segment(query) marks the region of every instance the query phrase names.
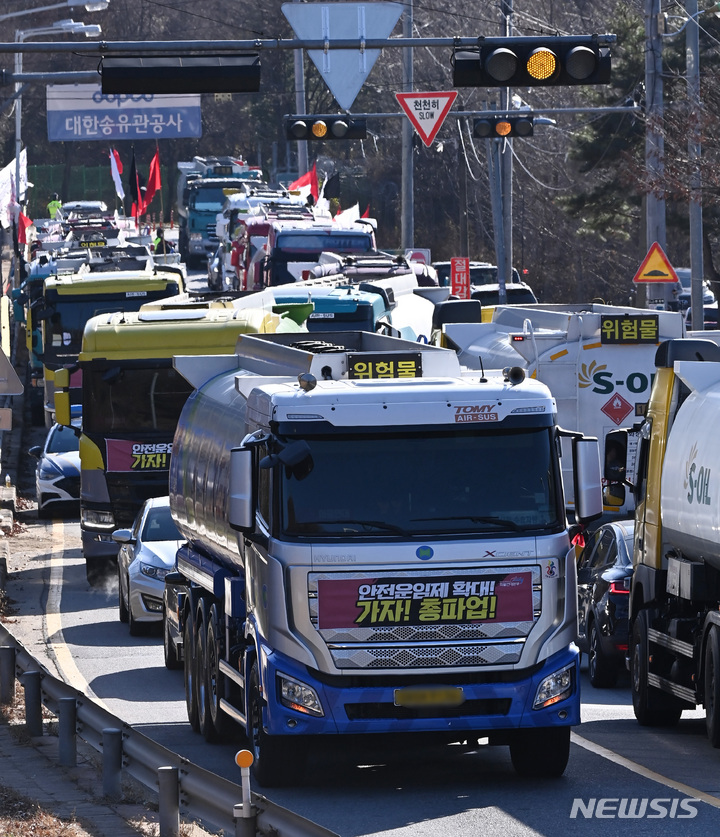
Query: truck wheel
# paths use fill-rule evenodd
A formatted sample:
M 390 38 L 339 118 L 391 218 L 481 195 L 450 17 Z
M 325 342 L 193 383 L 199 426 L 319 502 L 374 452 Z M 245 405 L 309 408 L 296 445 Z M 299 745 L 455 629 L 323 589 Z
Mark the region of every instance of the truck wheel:
M 720 646 L 719 629 L 714 625 L 709 632 L 705 655 L 704 688 L 704 700 L 706 715 L 706 728 L 709 741 L 714 748 L 720 748 Z
M 205 736 L 208 741 L 216 741 L 226 738 L 230 732 L 230 720 L 220 706 L 220 700 L 224 693 L 224 683 L 223 676 L 220 670 L 220 660 L 222 656 L 222 636 L 217 609 L 213 604 L 208 619 L 205 661 L 205 677 L 208 717 L 205 732 Z
M 118 565 L 118 589 L 119 605 L 118 609 L 119 621 L 122 623 L 128 623 L 129 617 L 129 612 L 124 600 L 121 579 L 121 570 Z
M 208 740 L 212 739 L 210 728 L 210 718 L 208 710 L 208 695 L 206 681 L 206 654 L 207 632 L 205 623 L 201 622 L 198 626 L 196 632 L 194 662 L 196 699 L 198 720 L 198 731 Z
M 510 754 L 513 766 L 518 775 L 527 778 L 560 777 L 564 772 L 569 759 L 570 745 L 570 727 L 550 727 L 552 728 L 526 729 L 518 731 L 510 744 Z
M 634 713 L 639 724 L 643 726 L 673 726 L 679 721 L 682 710 L 672 705 L 671 697 L 648 685 L 648 658 L 649 652 L 648 629 L 648 612 L 642 609 L 637 615 L 632 625 L 630 659 L 631 688 Z
M 195 732 L 199 731 L 198 714 L 196 695 L 195 678 L 194 631 L 193 619 L 190 612 L 188 612 L 183 629 L 184 677 L 186 708 L 189 723 Z
M 169 623 L 164 609 L 163 612 L 163 635 L 164 657 L 165 667 L 169 670 L 177 670 L 182 667 L 182 663 L 178 657 L 177 649 L 171 638 Z
M 258 783 L 266 787 L 282 787 L 299 780 L 302 774 L 303 749 L 299 742 L 287 736 L 270 736 L 265 733 L 262 718 L 263 700 L 260 690 L 260 683 L 257 662 L 251 670 L 249 689 L 249 711 L 247 735 L 254 758 L 252 770 Z
M 597 621 L 593 618 L 590 629 L 588 657 L 588 671 L 591 684 L 596 688 L 610 688 L 616 685 L 618 674 L 618 669 L 615 661 L 609 658 L 603 653 L 600 636 L 597 627 Z

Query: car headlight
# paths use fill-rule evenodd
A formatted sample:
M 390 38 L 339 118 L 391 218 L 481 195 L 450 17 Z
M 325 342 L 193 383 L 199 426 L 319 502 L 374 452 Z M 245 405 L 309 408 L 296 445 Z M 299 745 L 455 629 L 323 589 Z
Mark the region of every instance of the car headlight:
M 162 568 L 142 562 L 140 562 L 140 572 L 147 577 L 159 580 L 164 580 L 166 576 L 171 570 L 167 568 Z
M 56 478 L 62 474 L 62 470 L 51 461 L 47 460 L 43 460 L 38 469 L 38 474 L 41 479 L 46 480 L 51 480 Z
M 533 709 L 538 709 L 545 708 L 566 698 L 572 693 L 574 682 L 574 666 L 568 666 L 544 678 L 541 682 L 538 688 L 533 705 Z
M 318 716 L 323 716 L 324 714 L 321 703 L 315 690 L 301 682 L 278 673 L 278 677 L 280 684 L 280 695 L 283 705 L 302 713 Z
M 108 511 L 98 511 L 85 509 L 81 509 L 81 522 L 86 526 L 111 530 L 116 528 L 114 517 L 112 512 Z

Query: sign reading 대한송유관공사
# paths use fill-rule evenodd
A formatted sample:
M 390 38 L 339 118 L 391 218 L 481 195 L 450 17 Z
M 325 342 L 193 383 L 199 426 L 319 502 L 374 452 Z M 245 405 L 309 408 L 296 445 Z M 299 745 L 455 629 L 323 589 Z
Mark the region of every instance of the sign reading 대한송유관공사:
M 47 85 L 47 112 L 48 140 L 53 141 L 106 141 L 195 137 L 202 137 L 201 98 L 200 94 L 147 94 L 141 95 L 119 94 L 102 94 L 100 84 Z

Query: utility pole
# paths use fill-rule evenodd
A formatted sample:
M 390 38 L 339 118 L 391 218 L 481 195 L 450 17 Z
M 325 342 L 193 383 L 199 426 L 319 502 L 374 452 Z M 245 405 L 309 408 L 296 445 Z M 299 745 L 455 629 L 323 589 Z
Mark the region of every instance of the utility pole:
M 691 281 L 691 311 L 693 330 L 703 330 L 704 323 L 703 288 L 704 271 L 703 256 L 702 181 L 700 164 L 701 152 L 701 114 L 702 106 L 700 96 L 698 4 L 697 0 L 686 0 L 686 11 L 689 18 L 686 34 L 686 67 L 690 129 L 688 140 L 688 154 L 690 162 L 690 193 L 689 216 Z
M 500 160 L 502 202 L 502 235 L 504 243 L 502 254 L 502 260 L 498 259 L 497 264 L 499 291 L 498 299 L 500 304 L 507 303 L 506 283 L 511 281 L 513 260 L 513 173 L 512 138 L 506 138 L 501 144 L 502 148 Z M 503 0 L 501 8 L 504 17 L 501 33 L 506 37 L 510 37 L 512 33 L 513 0 Z M 512 104 L 510 87 L 501 89 L 501 108 L 508 113 Z
M 666 247 L 666 223 L 664 169 L 664 116 L 662 62 L 662 36 L 660 30 L 660 0 L 645 0 L 645 21 L 646 43 L 645 80 L 646 115 L 645 160 L 648 182 L 648 191 L 646 197 L 646 246 L 647 252 L 656 241 L 664 251 Z M 650 283 L 647 292 L 655 299 L 662 299 L 666 309 L 671 298 L 672 286 L 668 283 Z
M 402 123 L 401 143 L 402 147 L 401 158 L 401 245 L 403 249 L 414 249 L 414 197 L 413 144 L 414 130 L 409 120 L 405 119 Z M 413 92 L 414 79 L 413 74 L 413 48 L 403 50 L 402 62 L 403 72 L 403 92 Z M 403 15 L 403 38 L 411 38 L 413 33 L 413 0 L 408 0 Z
M 302 49 L 296 49 L 294 53 L 295 99 L 296 113 L 305 113 L 306 106 L 305 93 L 304 60 L 304 54 Z M 308 149 L 306 141 L 297 141 L 298 174 L 301 175 L 309 170 Z M 300 2 L 300 0 L 293 0 L 293 2 Z

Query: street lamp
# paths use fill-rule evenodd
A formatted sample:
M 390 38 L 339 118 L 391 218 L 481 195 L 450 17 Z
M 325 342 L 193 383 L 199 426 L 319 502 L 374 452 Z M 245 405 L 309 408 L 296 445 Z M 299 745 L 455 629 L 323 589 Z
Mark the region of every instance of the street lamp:
M 85 34 L 87 38 L 100 35 L 102 31 L 99 25 L 91 24 L 89 25 L 69 19 L 55 22 L 52 26 L 15 31 L 15 42 L 20 43 L 31 37 L 55 35 L 61 32 L 73 34 Z M 21 207 L 25 196 L 21 181 L 21 172 L 20 157 L 22 144 L 21 139 L 22 87 L 21 82 L 16 81 L 15 88 L 15 164 L 15 183 L 16 203 Z M 15 55 L 14 71 L 16 76 L 22 74 L 23 53 L 18 51 Z
M 56 3 L 47 6 L 24 9 L 13 12 L 0 15 L 0 22 L 17 17 L 39 13 L 64 8 L 72 8 L 83 7 L 87 12 L 102 11 L 108 8 L 110 0 L 65 0 L 65 2 Z

